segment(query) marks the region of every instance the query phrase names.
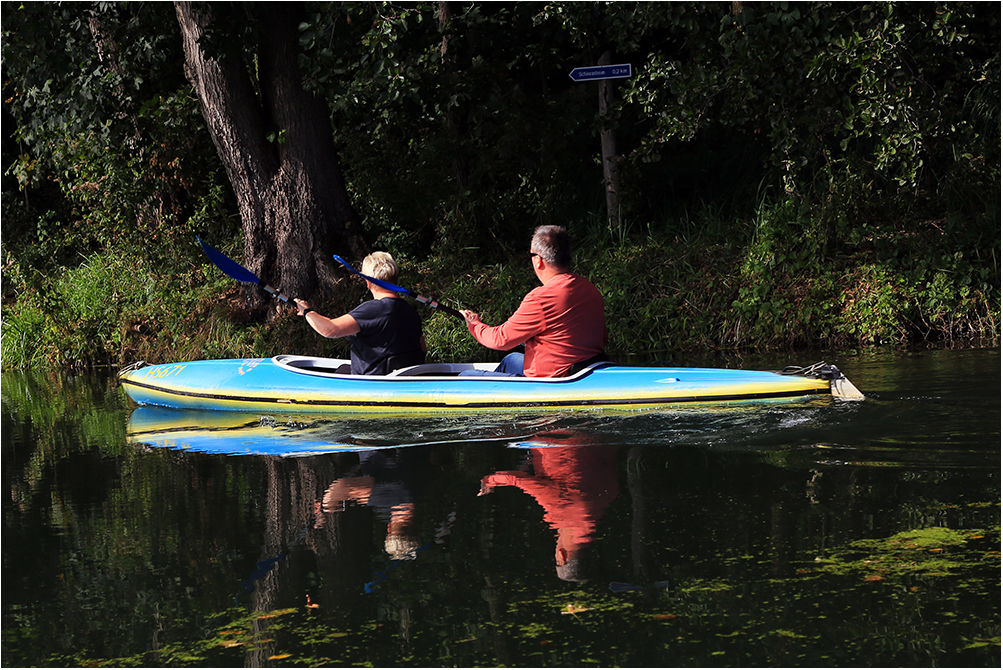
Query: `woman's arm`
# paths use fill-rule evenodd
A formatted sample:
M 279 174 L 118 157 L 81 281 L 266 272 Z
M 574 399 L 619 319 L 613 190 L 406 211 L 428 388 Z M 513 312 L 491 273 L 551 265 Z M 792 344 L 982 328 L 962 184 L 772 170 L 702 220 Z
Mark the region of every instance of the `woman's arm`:
M 328 338 L 345 337 L 358 333 L 360 328 L 357 322 L 349 313 L 333 319 L 321 315 L 312 309 L 307 302 L 300 299 L 294 298 L 298 310 L 298 314 L 305 317 L 310 326 L 321 335 Z

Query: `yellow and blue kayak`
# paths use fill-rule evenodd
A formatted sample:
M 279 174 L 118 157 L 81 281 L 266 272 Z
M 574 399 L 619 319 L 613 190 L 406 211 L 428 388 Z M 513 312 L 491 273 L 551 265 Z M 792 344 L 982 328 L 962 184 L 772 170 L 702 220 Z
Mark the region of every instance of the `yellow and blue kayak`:
M 210 360 L 160 365 L 134 364 L 120 371 L 119 380 L 128 397 L 140 405 L 215 411 L 388 414 L 533 409 L 649 409 L 684 403 L 710 403 L 804 398 L 821 394 L 842 396 L 839 389 L 853 388 L 835 366 L 821 364 L 779 372 L 702 368 L 629 367 L 599 362 L 565 378 L 459 376 L 464 369 L 493 370 L 495 363 L 425 364 L 397 370 L 386 376 L 351 376 L 347 360 L 289 355 L 268 358 Z

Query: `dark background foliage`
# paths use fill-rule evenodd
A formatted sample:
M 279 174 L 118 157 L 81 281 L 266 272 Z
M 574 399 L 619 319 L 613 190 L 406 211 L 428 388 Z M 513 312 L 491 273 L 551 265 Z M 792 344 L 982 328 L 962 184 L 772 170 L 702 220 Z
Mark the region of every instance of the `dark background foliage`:
M 405 263 L 404 281 L 501 320 L 532 283 L 520 258 L 534 226 L 544 223 L 566 224 L 577 242 L 577 268 L 601 286 L 620 351 L 818 346 L 999 337 L 999 5 L 994 3 L 439 3 L 307 3 L 298 56 L 305 86 L 329 104 L 332 130 L 351 201 L 375 247 L 390 250 Z M 140 356 L 171 358 L 273 352 L 289 347 L 337 354 L 338 344 L 317 341 L 282 314 L 262 322 L 202 258 L 193 238 L 198 233 L 239 260 L 241 229 L 234 198 L 184 72 L 180 33 L 171 3 L 3 3 L 3 343 L 5 364 L 118 362 Z M 632 63 L 634 77 L 616 83 L 617 103 L 600 119 L 595 82 L 572 82 L 571 68 L 595 64 L 606 51 L 614 63 Z M 606 212 L 598 132 L 615 128 L 621 181 L 617 217 Z M 436 316 L 427 324 L 433 355 L 483 357 L 458 325 Z M 254 31 L 269 30 L 237 5 L 224 34 L 242 41 L 249 72 L 255 73 Z M 326 307 L 333 313 L 359 299 L 358 290 L 344 289 Z M 268 141 L 283 142 L 283 128 L 269 128 Z

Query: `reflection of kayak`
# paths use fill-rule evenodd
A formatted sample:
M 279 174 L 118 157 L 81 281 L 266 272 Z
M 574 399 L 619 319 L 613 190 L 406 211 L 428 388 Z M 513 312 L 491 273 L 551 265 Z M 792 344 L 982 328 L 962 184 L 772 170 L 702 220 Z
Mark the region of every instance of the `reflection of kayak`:
M 134 410 L 129 419 L 126 436 L 129 442 L 164 448 L 233 455 L 267 454 L 281 456 L 300 456 L 327 453 L 373 449 L 371 445 L 347 444 L 325 438 L 327 423 L 321 422 L 278 421 L 271 417 L 229 412 L 179 410 L 150 407 L 141 407 Z
M 341 372 L 349 361 L 286 355 L 271 358 L 198 361 L 164 365 L 133 364 L 118 375 L 126 394 L 139 404 L 180 408 L 243 411 L 384 413 L 489 410 L 602 408 L 645 409 L 684 403 L 790 399 L 829 393 L 839 385 L 830 381 L 845 379 L 834 366 L 817 365 L 796 374 L 726 369 L 637 367 L 596 364 L 566 378 L 541 378 L 457 376 L 460 371 L 473 368 L 492 369 L 494 364 L 428 364 L 401 369 L 387 376 L 355 376 Z
M 152 447 L 231 455 L 269 455 L 287 457 L 298 457 L 351 451 L 355 452 L 446 444 L 480 442 L 504 443 L 528 439 L 541 428 L 540 416 L 524 420 L 515 416 L 493 414 L 480 421 L 463 417 L 459 421 L 453 415 L 418 416 L 411 412 L 400 416 L 323 413 L 312 415 L 302 413 L 267 415 L 250 413 L 179 409 L 144 406 L 133 410 L 128 421 L 126 436 L 130 443 Z M 550 431 L 538 439 L 549 439 Z

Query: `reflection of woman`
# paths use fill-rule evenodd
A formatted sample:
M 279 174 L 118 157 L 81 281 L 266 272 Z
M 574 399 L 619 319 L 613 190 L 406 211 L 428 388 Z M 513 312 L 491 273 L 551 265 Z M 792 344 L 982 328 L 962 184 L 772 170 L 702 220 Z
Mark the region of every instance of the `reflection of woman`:
M 349 500 L 375 509 L 377 518 L 388 522 L 385 549 L 392 558 L 400 560 L 413 559 L 420 544 L 418 536 L 416 505 L 430 473 L 430 451 L 423 447 L 411 447 L 360 452 L 359 475 L 337 479 L 328 487 L 319 506 L 315 528 L 324 524 L 322 513 L 340 512 Z
M 557 541 L 555 555 L 558 576 L 565 581 L 588 581 L 584 575 L 583 552 L 592 540 L 599 520 L 608 504 L 618 495 L 619 489 L 616 473 L 616 446 L 589 445 L 579 446 L 531 447 L 533 475 L 522 471 L 500 471 L 482 478 L 480 496 L 489 493 L 495 486 L 515 486 L 532 495 L 545 511 L 544 520 L 557 530 Z

